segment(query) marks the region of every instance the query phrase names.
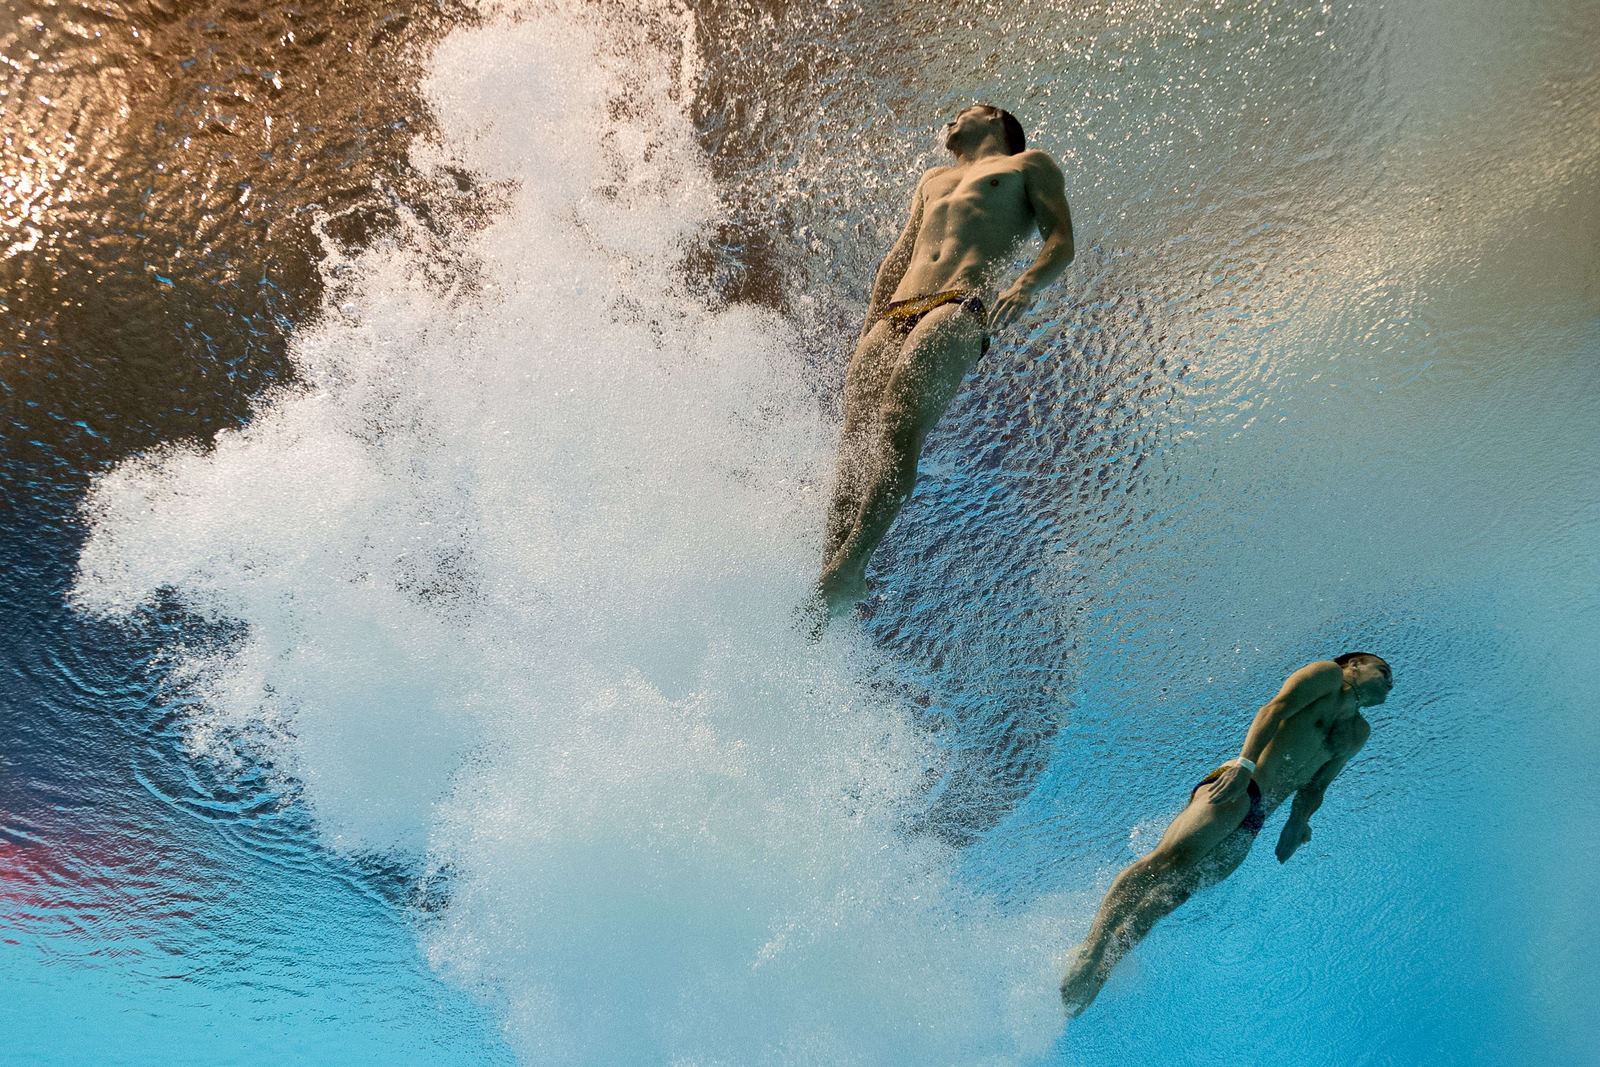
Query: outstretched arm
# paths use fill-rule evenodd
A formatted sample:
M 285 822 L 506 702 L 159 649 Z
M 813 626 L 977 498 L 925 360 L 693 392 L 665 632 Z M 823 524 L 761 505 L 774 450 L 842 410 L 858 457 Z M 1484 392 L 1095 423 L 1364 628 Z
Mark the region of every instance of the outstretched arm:
M 1343 683 L 1343 672 L 1337 663 L 1325 660 L 1311 663 L 1291 674 L 1275 696 L 1258 711 L 1247 734 L 1240 756 L 1255 765 L 1283 725 L 1315 701 L 1340 689 Z M 1235 761 L 1211 785 L 1207 798 L 1219 804 L 1246 790 L 1251 774 Z
M 1073 229 L 1066 197 L 1062 172 L 1048 155 L 1038 150 L 1023 153 L 1024 188 L 1043 240 L 1041 249 L 1034 262 L 997 300 L 990 324 L 994 330 L 1004 329 L 1022 315 L 1042 291 L 1062 274 L 1075 256 Z
M 923 211 L 923 184 L 934 171 L 930 170 L 919 181 L 913 197 L 910 214 L 902 231 L 880 265 L 873 283 L 862 333 L 868 330 L 881 314 L 904 275 L 909 265 L 917 234 L 920 230 Z
M 1276 855 L 1280 863 L 1285 862 L 1302 845 L 1311 839 L 1310 817 L 1321 805 L 1327 788 L 1342 770 L 1349 760 L 1364 744 L 1370 734 L 1370 725 L 1363 719 L 1357 718 L 1354 727 L 1341 739 L 1335 753 L 1294 796 L 1289 817 L 1281 833 L 1276 849 Z

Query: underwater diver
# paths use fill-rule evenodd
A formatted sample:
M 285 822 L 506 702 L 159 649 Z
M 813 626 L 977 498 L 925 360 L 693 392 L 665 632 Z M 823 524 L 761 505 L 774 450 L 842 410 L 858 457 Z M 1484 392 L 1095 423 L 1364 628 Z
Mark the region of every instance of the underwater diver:
M 1299 668 L 1255 715 L 1239 756 L 1203 777 L 1154 850 L 1122 871 L 1113 882 L 1085 940 L 1072 957 L 1060 988 L 1068 1016 L 1079 1016 L 1093 1000 L 1113 968 L 1155 925 L 1198 890 L 1223 880 L 1240 865 L 1270 814 L 1293 793 L 1292 809 L 1277 842 L 1276 857 L 1281 864 L 1311 838 L 1310 818 L 1320 805 L 1328 786 L 1367 739 L 1371 728 L 1359 709 L 1383 703 L 1392 687 L 1392 671 L 1384 659 L 1370 653 L 1352 652 Z
M 919 179 L 906 225 L 879 268 L 872 287 L 865 322 L 846 375 L 839 465 L 829 507 L 817 606 L 827 618 L 842 614 L 866 593 L 866 563 L 912 491 L 923 441 L 988 346 L 988 334 L 1013 324 L 1074 259 L 1074 239 L 1061 170 L 1045 152 L 1026 149 L 1024 132 L 1013 115 L 992 105 L 967 106 L 945 127 L 944 145 L 956 158 L 951 165 L 930 169 Z M 1020 245 L 1036 228 L 1044 241 L 1036 260 L 986 309 L 985 297 Z

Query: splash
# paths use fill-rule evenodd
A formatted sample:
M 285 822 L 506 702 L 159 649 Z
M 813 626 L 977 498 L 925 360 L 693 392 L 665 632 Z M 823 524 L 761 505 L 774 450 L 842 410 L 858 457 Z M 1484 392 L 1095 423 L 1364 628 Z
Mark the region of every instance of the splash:
M 904 830 L 939 759 L 892 696 L 866 684 L 874 654 L 845 636 L 810 645 L 792 623 L 812 576 L 832 432 L 817 415 L 796 330 L 779 315 L 743 305 L 712 309 L 683 283 L 682 259 L 723 210 L 685 114 L 682 87 L 693 72 L 692 28 L 670 4 L 568 5 L 496 12 L 440 47 L 427 85 L 444 138 L 413 153 L 423 171 L 457 160 L 502 186 L 503 211 L 440 248 L 421 233 L 329 262 L 326 314 L 293 345 L 299 384 L 267 398 L 254 420 L 203 450 L 178 446 L 123 465 L 98 481 L 76 597 L 90 610 L 130 614 L 167 595 L 201 618 L 240 624 L 232 642 L 175 650 L 174 678 L 203 699 L 188 736 L 200 756 L 263 756 L 297 788 L 333 847 L 410 856 L 449 886 L 440 912 L 418 923 L 435 966 L 501 1006 L 510 1040 L 530 1063 L 1009 1062 L 1044 1051 L 1058 1030 L 1050 949 L 1068 941 L 1053 919 L 1000 913 L 959 887 L 948 848 Z

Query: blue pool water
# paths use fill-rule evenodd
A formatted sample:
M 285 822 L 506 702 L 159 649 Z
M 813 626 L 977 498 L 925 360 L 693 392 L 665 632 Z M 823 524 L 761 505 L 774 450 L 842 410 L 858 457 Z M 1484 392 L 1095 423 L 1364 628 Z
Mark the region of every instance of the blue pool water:
M 6 817 L 0 848 L 5 926 L 0 968 L 7 989 L 8 1063 L 91 1063 L 402 1062 L 421 1056 L 438 1063 L 512 1063 L 489 1011 L 431 977 L 404 912 L 410 897 L 392 870 L 352 863 L 317 848 L 305 813 L 257 775 L 217 776 L 187 759 L 177 729 L 182 707 L 156 691 L 163 627 L 133 634 L 77 616 L 64 605 L 76 540 L 47 534 L 7 556 L 6 755 L 0 793 Z M 59 517 L 37 510 L 14 516 L 33 532 L 59 528 Z
M 1213 6 L 1021 3 L 982 15 L 916 6 L 641 3 L 548 3 L 360 24 L 362 50 L 417 36 L 400 63 L 421 95 L 382 125 L 402 154 L 349 185 L 362 140 L 296 126 L 313 200 L 266 247 L 307 250 L 310 273 L 218 262 L 159 275 L 237 300 L 244 340 L 194 317 L 198 372 L 136 335 L 128 381 L 175 381 L 145 439 L 114 415 L 68 417 L 105 370 L 73 369 L 67 328 L 7 343 L 4 710 L 0 778 L 0 1016 L 20 1063 L 1029 1063 L 1580 1064 L 1600 1061 L 1592 875 L 1600 844 L 1600 725 L 1591 708 L 1600 656 L 1600 265 L 1600 83 L 1585 5 Z M 866 615 L 810 644 L 790 622 L 813 574 L 844 340 L 940 117 L 975 98 L 1006 102 L 1064 164 L 1081 246 L 1058 305 L 996 344 L 930 441 L 917 494 L 882 548 Z M 1062 1023 L 1055 980 L 1115 871 L 1150 847 L 1197 777 L 1235 750 L 1250 715 L 1295 665 L 1352 648 L 1383 653 L 1397 677 L 1368 745 L 1331 790 L 1310 845 L 1283 867 L 1264 849 L 1157 929 L 1080 1021 Z M 264 97 L 272 126 L 218 91 L 176 113 L 282 153 L 294 110 Z M 42 239 L 74 171 L 62 165 L 7 202 Z M 335 36 L 283 17 L 245 76 L 270 86 L 273 62 Z M 202 252 L 257 223 L 199 200 Z

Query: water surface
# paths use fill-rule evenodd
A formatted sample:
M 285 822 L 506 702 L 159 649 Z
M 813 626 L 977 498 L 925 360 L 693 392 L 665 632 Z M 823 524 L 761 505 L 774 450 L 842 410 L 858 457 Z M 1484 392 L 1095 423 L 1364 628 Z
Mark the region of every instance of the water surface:
M 20 1038 L 36 1060 L 199 1058 L 389 1060 L 418 1049 L 467 1062 L 1191 1062 L 1250 1038 L 1253 1056 L 1309 1063 L 1581 1063 L 1592 1057 L 1594 932 L 1582 908 L 1595 849 L 1596 513 L 1597 202 L 1600 87 L 1584 5 L 1311 7 L 1021 4 L 968 13 L 913 5 L 545 4 L 498 10 L 24 10 L 7 36 L 7 230 L 5 330 L 7 621 L 4 918 Z M 1004 103 L 1064 165 L 1081 248 L 1058 303 L 990 353 L 930 443 L 919 491 L 876 560 L 870 617 L 811 646 L 787 622 L 813 567 L 838 377 L 867 283 L 945 115 L 976 98 Z M 1248 716 L 1292 666 L 1352 646 L 1387 655 L 1399 682 L 1300 855 L 1280 869 L 1267 849 L 1152 935 L 1085 1018 L 1061 1032 L 1054 977 L 1116 869 L 1151 844 L 1196 777 L 1234 749 Z

